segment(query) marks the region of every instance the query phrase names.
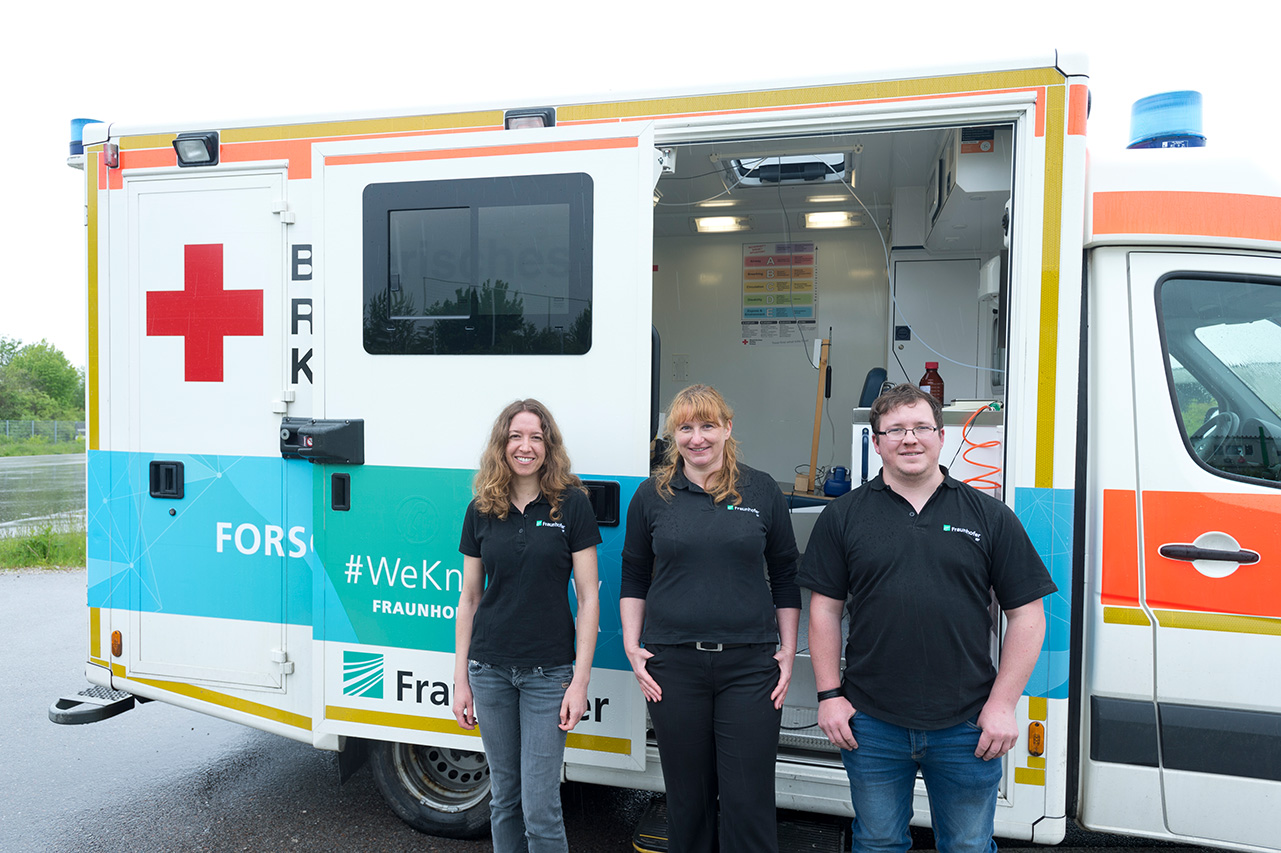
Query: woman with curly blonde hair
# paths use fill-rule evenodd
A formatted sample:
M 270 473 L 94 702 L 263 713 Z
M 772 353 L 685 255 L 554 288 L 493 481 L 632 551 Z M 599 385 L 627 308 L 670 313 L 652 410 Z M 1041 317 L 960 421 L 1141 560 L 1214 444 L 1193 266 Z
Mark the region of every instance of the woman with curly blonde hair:
M 670 444 L 664 463 L 639 487 L 628 508 L 620 596 L 624 648 L 648 705 L 658 745 L 666 790 L 671 850 L 683 853 L 778 853 L 774 777 L 782 705 L 789 686 L 796 649 L 801 599 L 795 579 L 798 554 L 787 506 L 774 478 L 739 462 L 731 408 L 714 388 L 694 384 L 678 393 L 670 406 L 664 434 Z
M 453 712 L 460 726 L 471 730 L 483 718 L 481 735 L 490 769 L 491 786 L 490 819 L 495 853 L 566 853 L 559 785 L 566 734 L 584 716 L 599 619 L 596 546 L 601 540 L 593 511 L 580 479 L 572 474 L 561 434 L 549 411 L 535 399 L 512 402 L 497 417 L 474 482 L 474 498 L 467 508 L 462 531 L 463 583 L 456 615 L 456 661 Z M 577 618 L 571 613 L 566 588 L 572 576 L 577 600 Z
M 473 487 L 477 508 L 482 513 L 505 519 L 511 505 L 511 483 L 517 475 L 508 459 L 507 448 L 512 420 L 522 413 L 528 413 L 538 419 L 545 451 L 541 468 L 537 471 L 539 488 L 552 506 L 552 520 L 559 519 L 561 497 L 567 489 L 585 490 L 579 478 L 570 471 L 570 462 L 559 428 L 548 410 L 536 399 L 513 401 L 500 413 L 492 428 L 488 443 L 483 453 Z

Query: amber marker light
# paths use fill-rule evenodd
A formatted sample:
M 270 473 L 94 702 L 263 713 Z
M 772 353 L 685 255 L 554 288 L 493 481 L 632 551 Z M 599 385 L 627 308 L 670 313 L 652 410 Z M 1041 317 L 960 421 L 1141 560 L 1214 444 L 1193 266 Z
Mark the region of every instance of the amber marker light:
M 1045 750 L 1045 732 L 1043 724 L 1038 721 L 1030 721 L 1028 729 L 1028 750 L 1030 755 L 1038 757 L 1043 755 Z
M 111 652 L 114 657 L 122 657 L 122 636 L 121 631 L 117 630 L 112 632 L 111 637 Z

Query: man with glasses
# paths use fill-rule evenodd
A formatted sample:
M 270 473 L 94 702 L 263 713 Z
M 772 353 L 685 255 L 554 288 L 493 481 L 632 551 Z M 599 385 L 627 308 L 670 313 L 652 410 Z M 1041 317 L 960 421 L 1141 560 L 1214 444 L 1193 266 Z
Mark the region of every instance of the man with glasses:
M 942 409 L 932 396 L 904 383 L 882 394 L 872 405 L 870 421 L 883 470 L 874 480 L 832 502 L 820 515 L 805 552 L 798 583 L 812 591 L 809 607 L 809 644 L 818 691 L 818 723 L 831 742 L 841 748 L 855 809 L 852 853 L 908 850 L 916 774 L 919 768 L 928 792 L 937 848 L 942 853 L 992 853 L 995 808 L 1004 755 L 1018 741 L 1017 704 L 1040 652 L 1045 626 L 1042 597 L 1057 589 L 1014 513 L 1003 503 L 951 478 L 938 463 L 943 441 Z M 992 595 L 1007 616 L 998 669 L 991 659 Z M 840 670 L 842 612 L 847 608 L 850 620 L 844 674 Z

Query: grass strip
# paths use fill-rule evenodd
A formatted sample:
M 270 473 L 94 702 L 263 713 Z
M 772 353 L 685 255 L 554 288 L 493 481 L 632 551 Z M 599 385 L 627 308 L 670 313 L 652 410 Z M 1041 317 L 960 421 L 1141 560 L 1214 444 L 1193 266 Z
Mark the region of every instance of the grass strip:
M 25 535 L 0 537 L 0 568 L 59 567 L 80 567 L 86 565 L 86 543 L 84 531 L 56 530 L 53 524 L 43 524 Z

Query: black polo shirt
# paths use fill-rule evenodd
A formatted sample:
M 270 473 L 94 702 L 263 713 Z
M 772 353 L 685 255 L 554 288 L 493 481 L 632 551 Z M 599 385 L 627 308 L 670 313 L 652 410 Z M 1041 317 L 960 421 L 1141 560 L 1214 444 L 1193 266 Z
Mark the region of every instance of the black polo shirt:
M 779 636 L 775 608 L 801 608 L 800 592 L 795 580 L 798 553 L 786 503 L 776 482 L 764 473 L 740 464 L 737 488 L 742 500 L 736 504 L 714 503 L 710 495 L 678 471 L 671 482 L 674 494 L 670 501 L 658 494 L 653 477 L 643 482 L 629 504 L 623 553 L 620 597 L 646 599 L 645 621 L 642 638 L 645 643 L 670 644 L 694 642 L 777 643 Z
M 958 724 L 981 710 L 996 677 L 989 648 L 994 629 L 990 608 L 992 592 L 1003 610 L 1015 609 L 1057 590 L 1019 520 L 1004 503 L 951 478 L 943 468 L 944 480 L 919 514 L 878 475 L 873 481 L 831 503 L 821 514 L 810 537 L 798 583 L 827 597 L 846 601 L 850 620 L 843 688 L 853 706 L 879 719 L 908 728 L 935 730 Z
M 575 661 L 575 631 L 568 590 L 573 553 L 598 544 L 602 541 L 588 497 L 577 489 L 567 489 L 562 495 L 559 520 L 551 520 L 551 505 L 541 494 L 520 513 L 512 505 L 505 520 L 479 513 L 474 501 L 467 507 L 459 550 L 465 555 L 482 559 L 485 588 L 474 618 L 469 658 L 493 665 L 526 667 L 565 665 Z

